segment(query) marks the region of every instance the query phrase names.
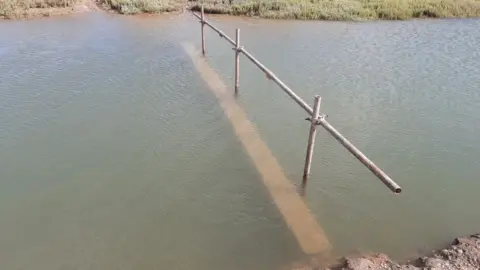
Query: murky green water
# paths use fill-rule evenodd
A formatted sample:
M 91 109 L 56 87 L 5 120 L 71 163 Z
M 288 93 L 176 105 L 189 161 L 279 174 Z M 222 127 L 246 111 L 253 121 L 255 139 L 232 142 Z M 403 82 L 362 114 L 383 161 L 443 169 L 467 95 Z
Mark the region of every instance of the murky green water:
M 26 21 L 0 21 L 0 265 L 5 269 L 276 269 L 305 258 L 269 197 L 258 175 L 215 99 L 194 69 L 179 43 L 187 40 L 199 46 L 199 24 L 187 15 L 163 17 L 124 17 L 98 13 L 85 15 Z M 308 101 L 316 94 L 322 95 L 322 110 L 333 124 L 405 189 L 400 196 L 393 195 L 324 131 L 319 132 L 308 194 L 308 203 L 332 242 L 336 256 L 358 251 L 384 251 L 399 260 L 441 246 L 457 236 L 479 231 L 480 219 L 476 206 L 480 204 L 480 76 L 480 20 L 468 20 L 350 23 L 264 21 L 216 17 L 212 20 L 228 33 L 240 26 L 244 45 Z M 292 181 L 300 182 L 308 128 L 304 113 L 246 60 L 242 59 L 240 101 Z M 230 83 L 233 72 L 233 54 L 230 47 L 216 35 L 208 31 L 207 44 L 210 64 Z

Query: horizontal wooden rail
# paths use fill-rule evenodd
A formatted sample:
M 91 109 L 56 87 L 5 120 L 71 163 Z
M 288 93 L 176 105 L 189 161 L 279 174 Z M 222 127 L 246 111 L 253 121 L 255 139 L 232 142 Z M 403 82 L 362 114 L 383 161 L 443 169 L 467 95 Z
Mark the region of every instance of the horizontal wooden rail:
M 363 164 L 394 193 L 401 193 L 402 190 L 400 186 L 396 183 L 384 172 L 367 157 L 337 130 L 322 116 L 317 120 L 317 124 L 323 127 L 353 155 Z M 229 43 L 235 47 L 261 70 L 266 74 L 268 78 L 272 80 L 289 96 L 303 109 L 312 117 L 315 117 L 313 109 L 289 87 L 282 81 L 271 71 L 250 53 L 242 47 L 237 48 L 238 44 L 222 31 L 207 21 L 199 15 L 192 11 L 192 14 L 200 20 L 200 23 L 205 24 L 220 35 L 220 37 L 225 38 Z
M 191 13 L 200 20 L 200 23 L 203 23 L 208 26 L 213 30 L 217 32 L 220 36 L 221 37 L 226 39 L 230 44 L 235 46 L 236 45 L 234 40 L 232 39 L 222 31 L 204 19 L 203 22 L 201 16 L 197 14 L 194 12 Z
M 253 56 L 253 55 L 243 48 L 238 49 L 268 76 L 267 77 L 275 82 L 279 86 L 298 104 L 309 114 L 312 115 L 313 111 L 311 107 L 283 82 L 272 72 Z M 230 43 L 236 47 L 236 43 L 222 31 L 207 21 L 205 19 L 203 22 L 216 32 L 222 37 L 226 39 Z M 194 12 L 192 12 L 198 19 L 202 20 L 200 15 L 199 15 Z
M 396 183 L 385 173 L 367 157 L 359 150 L 347 139 L 339 132 L 323 117 L 318 120 L 318 124 L 325 128 L 334 138 L 338 141 L 364 165 L 392 191 L 395 193 L 401 193 L 402 190 L 400 186 Z
M 247 51 L 243 48 L 241 48 L 241 52 L 266 74 L 268 78 L 272 80 L 286 93 L 299 105 L 310 115 L 313 115 L 313 111 L 311 107 L 302 99 L 291 89 L 283 82 L 272 72 L 267 68 L 259 61 Z

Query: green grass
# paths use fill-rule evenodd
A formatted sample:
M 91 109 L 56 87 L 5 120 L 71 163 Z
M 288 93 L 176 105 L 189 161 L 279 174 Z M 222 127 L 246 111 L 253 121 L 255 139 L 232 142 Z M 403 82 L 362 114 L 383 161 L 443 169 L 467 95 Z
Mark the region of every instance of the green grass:
M 15 18 L 20 18 L 25 17 L 28 11 L 32 9 L 45 9 L 51 8 L 70 7 L 75 4 L 78 0 L 0 0 L 0 18 L 2 17 L 14 19 Z
M 416 18 L 451 18 L 480 17 L 480 0 L 247 0 L 243 1 L 235 0 L 231 2 L 227 0 L 214 1 L 204 1 L 204 9 L 206 13 L 224 14 L 248 16 L 252 16 L 275 19 L 294 19 L 317 20 L 375 20 L 379 19 L 388 20 L 400 20 Z M 197 3 L 192 6 L 192 10 L 199 11 L 201 4 Z
M 182 10 L 186 5 L 186 1 L 176 0 L 103 0 L 103 4 L 108 8 L 116 11 L 122 14 L 152 13 L 170 12 Z
M 188 0 L 101 0 L 104 8 L 114 10 L 119 13 L 123 14 L 154 13 L 179 11 L 189 7 L 193 10 L 199 11 L 203 3 L 206 13 L 225 14 L 245 16 L 253 16 L 274 19 L 338 20 L 401 20 L 415 18 L 453 18 L 480 17 L 480 0 L 206 0 L 202 1 Z M 28 10 L 34 8 L 38 9 L 71 6 L 79 0 L 0 0 L 0 17 L 13 18 L 24 17 Z

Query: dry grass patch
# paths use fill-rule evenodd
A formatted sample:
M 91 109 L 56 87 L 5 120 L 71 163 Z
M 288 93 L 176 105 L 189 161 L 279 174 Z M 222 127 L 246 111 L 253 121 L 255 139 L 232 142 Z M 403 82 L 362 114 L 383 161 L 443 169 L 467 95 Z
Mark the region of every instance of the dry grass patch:
M 156 13 L 177 11 L 182 10 L 186 5 L 186 1 L 168 0 L 104 0 L 104 4 L 109 8 L 114 10 L 122 14 L 152 13 Z
M 251 16 L 267 18 L 288 19 L 327 20 L 374 20 L 378 19 L 391 20 L 398 20 L 427 17 L 434 18 L 476 17 L 480 16 L 480 0 L 231 0 L 210 1 L 203 1 L 205 11 L 210 13 Z M 200 11 L 201 2 L 196 2 L 191 9 Z
M 17 18 L 21 18 L 26 16 L 29 10 L 34 9 L 45 9 L 45 14 L 48 14 L 48 9 L 53 8 L 58 8 L 71 7 L 77 3 L 78 3 L 78 0 L 0 0 L 0 17 L 3 17 L 12 19 Z

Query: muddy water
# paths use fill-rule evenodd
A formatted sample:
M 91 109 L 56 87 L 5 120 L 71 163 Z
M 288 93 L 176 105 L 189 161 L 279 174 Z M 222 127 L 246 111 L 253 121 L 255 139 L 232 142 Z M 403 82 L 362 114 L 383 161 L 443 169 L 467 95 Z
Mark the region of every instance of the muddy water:
M 247 153 L 261 175 L 263 182 L 269 193 L 273 202 L 281 213 L 286 223 L 296 238 L 303 252 L 307 254 L 314 255 L 322 253 L 327 253 L 331 247 L 323 230 L 311 213 L 303 197 L 299 194 L 298 189 L 292 182 L 286 178 L 282 168 L 267 146 L 262 140 L 256 129 L 248 119 L 244 111 L 238 104 L 236 95 L 231 95 L 231 89 L 226 85 L 215 71 L 209 66 L 208 62 L 194 46 L 188 43 L 183 43 L 182 46 L 191 58 L 197 70 L 217 98 L 226 115 L 231 123 L 237 137 L 241 142 Z
M 261 177 L 237 138 L 215 97 L 196 71 L 180 44 L 187 41 L 198 45 L 199 25 L 189 16 L 147 17 L 122 17 L 97 13 L 58 18 L 0 23 L 0 265 L 6 269 L 56 269 L 77 268 L 108 269 L 276 269 L 305 257 L 261 181 Z M 326 233 L 337 255 L 358 251 L 384 251 L 396 258 L 403 258 L 435 248 L 458 235 L 478 232 L 480 221 L 475 206 L 480 204 L 480 168 L 480 48 L 480 20 L 351 23 L 292 22 L 215 18 L 215 22 L 229 33 L 240 26 L 244 44 L 308 101 L 316 94 L 322 95 L 322 110 L 333 124 L 403 186 L 404 194 L 395 197 L 324 132 L 319 131 L 307 203 Z M 238 101 L 292 181 L 300 181 L 308 128 L 304 113 L 242 58 L 241 87 Z M 231 82 L 233 57 L 232 50 L 209 31 L 207 37 L 209 61 L 226 82 Z

